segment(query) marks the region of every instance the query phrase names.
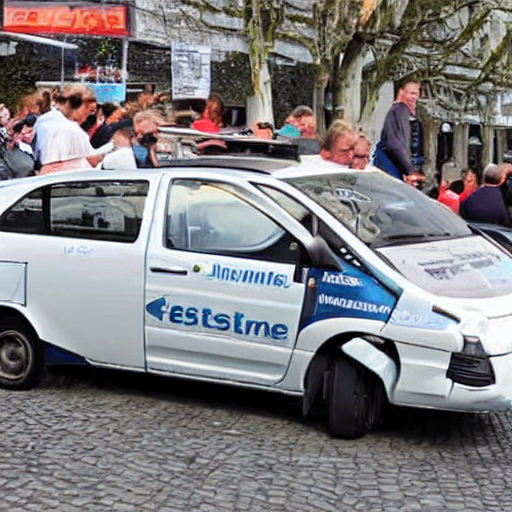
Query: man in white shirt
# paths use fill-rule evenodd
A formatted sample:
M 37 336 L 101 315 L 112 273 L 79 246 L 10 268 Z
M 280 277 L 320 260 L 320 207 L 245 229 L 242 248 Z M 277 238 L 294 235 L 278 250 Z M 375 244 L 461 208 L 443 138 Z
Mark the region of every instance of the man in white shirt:
M 101 161 L 103 155 L 97 155 L 90 143 L 88 134 L 79 126 L 88 116 L 96 111 L 97 103 L 93 92 L 85 86 L 80 84 L 75 84 L 66 87 L 56 101 L 56 108 L 41 116 L 36 123 L 36 156 L 41 164 L 40 174 L 45 174 L 57 171 L 83 169 L 93 167 Z

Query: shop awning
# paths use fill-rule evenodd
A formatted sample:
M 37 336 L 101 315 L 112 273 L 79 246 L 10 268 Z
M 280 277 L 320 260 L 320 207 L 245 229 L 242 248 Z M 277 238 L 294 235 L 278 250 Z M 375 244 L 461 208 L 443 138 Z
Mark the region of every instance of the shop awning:
M 38 36 L 26 34 L 10 32 L 0 31 L 0 36 L 5 36 L 6 38 L 47 45 L 58 47 L 64 50 L 70 50 L 79 48 L 76 44 L 68 43 L 49 38 Z

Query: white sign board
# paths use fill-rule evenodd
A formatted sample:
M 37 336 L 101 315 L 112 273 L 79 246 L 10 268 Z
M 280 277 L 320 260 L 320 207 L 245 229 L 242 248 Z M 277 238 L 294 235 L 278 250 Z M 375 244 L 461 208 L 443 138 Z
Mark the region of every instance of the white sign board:
M 172 42 L 172 99 L 200 98 L 208 98 L 210 93 L 211 79 L 211 47 L 203 45 L 199 45 L 177 42 Z

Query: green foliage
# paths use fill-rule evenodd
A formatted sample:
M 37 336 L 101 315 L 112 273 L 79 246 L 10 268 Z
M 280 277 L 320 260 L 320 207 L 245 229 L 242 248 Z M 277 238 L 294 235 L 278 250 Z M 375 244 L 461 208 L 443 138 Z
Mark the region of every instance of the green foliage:
M 271 61 L 270 68 L 270 72 L 272 79 L 272 87 L 273 105 L 276 127 L 281 127 L 289 113 L 298 105 L 305 105 L 312 106 L 313 89 L 314 79 L 314 65 L 306 63 L 297 63 L 292 66 L 286 65 L 279 65 Z
M 73 37 L 68 37 L 66 40 L 79 46 L 76 55 L 77 62 L 83 65 L 89 65 L 95 67 L 110 64 L 116 67 L 121 67 L 122 51 L 122 40 L 113 38 Z
M 245 105 L 246 98 L 253 94 L 250 65 L 248 55 L 238 52 L 232 52 L 228 54 L 223 62 L 212 61 L 211 86 L 211 90 L 219 92 L 222 96 L 226 104 L 237 105 Z
M 16 47 L 16 54 L 9 56 L 4 56 L 0 57 L 0 68 L 2 71 L 0 74 L 0 103 L 5 103 L 13 115 L 16 111 L 22 98 L 26 95 L 36 91 L 36 80 L 51 80 L 56 79 L 55 75 L 60 76 L 60 50 L 54 48 L 41 52 L 41 47 L 37 48 L 32 44 L 23 42 L 19 42 Z M 57 54 L 58 59 L 54 59 Z

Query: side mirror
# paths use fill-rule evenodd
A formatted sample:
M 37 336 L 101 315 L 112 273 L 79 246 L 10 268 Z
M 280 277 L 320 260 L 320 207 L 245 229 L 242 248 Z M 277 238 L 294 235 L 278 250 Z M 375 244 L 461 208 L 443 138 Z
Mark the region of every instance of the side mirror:
M 342 271 L 342 266 L 339 260 L 328 245 L 325 239 L 318 235 L 316 235 L 309 244 L 306 245 L 306 249 L 314 267 L 326 270 L 337 271 Z

